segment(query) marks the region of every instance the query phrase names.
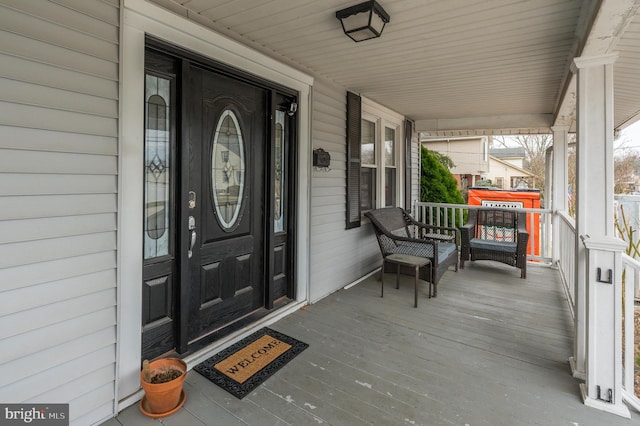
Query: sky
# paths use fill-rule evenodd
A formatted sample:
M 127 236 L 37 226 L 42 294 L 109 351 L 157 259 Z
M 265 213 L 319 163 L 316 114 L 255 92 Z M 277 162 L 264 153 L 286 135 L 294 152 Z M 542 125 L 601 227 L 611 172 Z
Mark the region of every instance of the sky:
M 627 127 L 621 131 L 619 138 L 614 141 L 614 155 L 622 155 L 629 151 L 637 151 L 640 155 L 640 120 L 635 123 Z

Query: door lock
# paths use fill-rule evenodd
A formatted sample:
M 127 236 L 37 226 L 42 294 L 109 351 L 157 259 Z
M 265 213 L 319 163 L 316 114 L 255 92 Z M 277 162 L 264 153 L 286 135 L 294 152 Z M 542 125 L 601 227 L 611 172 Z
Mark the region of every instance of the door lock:
M 190 236 L 189 238 L 190 242 L 190 246 L 188 252 L 188 258 L 192 257 L 193 253 L 192 251 L 195 245 L 197 237 L 196 230 L 196 224 L 195 217 L 193 216 L 189 216 L 188 221 L 188 228 Z

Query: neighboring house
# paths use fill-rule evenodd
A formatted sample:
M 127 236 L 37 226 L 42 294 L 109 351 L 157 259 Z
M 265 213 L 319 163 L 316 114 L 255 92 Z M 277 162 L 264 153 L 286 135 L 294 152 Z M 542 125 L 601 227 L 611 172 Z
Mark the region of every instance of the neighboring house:
M 494 186 L 503 189 L 528 188 L 534 175 L 531 173 L 514 164 L 514 163 L 518 163 L 517 159 L 513 161 L 504 160 L 493 155 L 489 155 L 490 163 L 489 171 L 485 177 L 490 180 Z
M 467 137 L 465 138 L 451 138 L 445 139 L 421 138 L 421 145 L 430 150 L 438 152 L 449 157 L 454 164 L 450 171 L 458 183 L 459 189 L 464 192 L 468 187 L 472 187 L 486 179 L 490 180 L 495 187 L 506 189 L 528 187 L 530 179 L 534 175 L 523 169 L 525 153 L 523 148 L 488 149 L 488 137 Z
M 526 155 L 525 149 L 521 147 L 515 147 L 511 148 L 489 148 L 489 155 L 501 160 L 502 161 L 510 164 L 520 169 L 523 169 L 525 161 Z
M 505 189 L 526 188 L 531 187 L 534 175 L 524 169 L 526 154 L 525 149 L 521 147 L 513 147 L 511 148 L 489 148 L 490 160 L 490 169 L 487 178 L 491 180 L 494 186 Z
M 435 151 L 447 156 L 451 159 L 454 165 L 450 171 L 458 183 L 458 187 L 463 191 L 470 187 L 475 186 L 476 182 L 485 177 L 488 172 L 490 167 L 488 151 L 488 137 L 484 136 L 480 137 L 450 138 L 445 139 L 427 138 L 422 138 L 421 141 L 422 146 L 432 151 Z

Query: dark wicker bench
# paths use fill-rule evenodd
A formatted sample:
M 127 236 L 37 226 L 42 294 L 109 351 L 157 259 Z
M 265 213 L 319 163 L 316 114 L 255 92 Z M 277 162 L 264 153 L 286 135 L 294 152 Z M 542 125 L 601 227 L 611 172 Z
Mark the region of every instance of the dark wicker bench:
M 430 283 L 430 296 L 437 297 L 437 284 L 444 273 L 450 266 L 454 266 L 457 272 L 458 266 L 458 230 L 454 228 L 432 226 L 414 220 L 410 215 L 400 208 L 390 207 L 366 212 L 365 214 L 371 221 L 380 247 L 384 262 L 386 257 L 395 253 L 405 254 L 429 259 L 430 263 L 420 269 L 420 279 Z M 384 265 L 384 272 L 396 272 L 399 267 L 401 274 L 414 275 L 415 271 L 410 268 L 401 266 L 387 261 Z M 423 238 L 422 236 L 430 233 L 439 235 L 438 239 Z
M 486 210 L 469 210 L 468 218 L 466 224 L 460 228 L 461 245 L 460 264 L 463 269 L 465 260 L 494 260 L 521 269 L 521 278 L 526 278 L 527 250 L 529 235 L 526 229 L 526 213 L 510 210 L 494 209 Z

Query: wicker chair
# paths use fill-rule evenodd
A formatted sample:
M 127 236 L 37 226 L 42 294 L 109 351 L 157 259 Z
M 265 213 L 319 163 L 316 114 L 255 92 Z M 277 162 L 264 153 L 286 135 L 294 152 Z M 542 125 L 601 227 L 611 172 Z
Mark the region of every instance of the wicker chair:
M 366 212 L 365 214 L 371 221 L 384 259 L 391 254 L 398 253 L 428 258 L 431 263 L 420 269 L 420 279 L 429 282 L 433 289 L 432 297 L 437 297 L 437 285 L 444 272 L 451 266 L 455 266 L 456 272 L 458 268 L 458 230 L 454 228 L 433 226 L 418 222 L 400 208 L 390 207 Z M 396 272 L 397 265 L 388 262 L 384 264 L 384 272 Z M 413 275 L 414 271 L 400 267 L 400 273 Z M 426 235 L 430 235 L 437 239 L 431 239 Z
M 461 245 L 460 264 L 463 269 L 465 260 L 491 260 L 500 262 L 521 269 L 521 278 L 526 278 L 527 250 L 529 235 L 526 229 L 526 214 L 509 210 L 490 209 L 492 210 L 470 210 L 466 224 L 460 228 Z

